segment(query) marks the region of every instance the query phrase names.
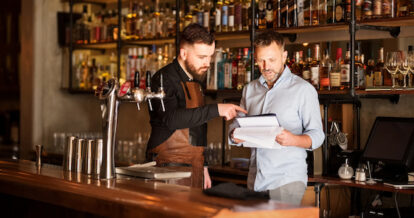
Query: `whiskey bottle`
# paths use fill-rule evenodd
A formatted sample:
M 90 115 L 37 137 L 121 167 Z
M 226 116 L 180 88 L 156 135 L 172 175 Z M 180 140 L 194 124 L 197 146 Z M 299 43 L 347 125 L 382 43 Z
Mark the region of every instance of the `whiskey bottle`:
M 368 62 L 365 74 L 365 87 L 367 88 L 374 87 L 375 73 L 375 64 L 374 60 L 370 59 Z
M 272 27 L 273 29 L 273 21 L 274 19 L 273 14 L 274 16 L 273 9 L 274 11 L 273 5 L 273 1 L 271 0 L 267 0 L 266 5 L 266 15 L 265 20 L 266 18 L 266 24 L 267 28 L 271 29 Z
M 362 8 L 363 0 L 356 0 L 355 3 L 355 18 L 357 21 L 361 21 L 362 17 Z
M 396 6 L 397 12 L 397 17 L 405 17 L 410 15 L 411 4 L 411 0 L 398 0 L 397 3 L 397 8 Z
M 306 61 L 303 66 L 302 74 L 302 78 L 310 83 L 311 83 L 311 73 L 310 68 L 312 60 L 311 53 L 311 48 L 308 48 L 307 53 L 307 57 Z
M 234 21 L 235 15 L 235 7 L 234 0 L 230 0 L 230 2 L 228 6 L 228 31 L 233 32 L 231 31 L 235 31 L 235 25 Z
M 373 6 L 372 1 L 374 0 L 364 0 L 363 7 L 363 14 L 362 19 L 365 20 L 371 19 L 373 14 L 372 8 Z
M 394 16 L 394 0 L 382 0 L 382 18 L 393 18 Z
M 289 7 L 288 0 L 281 0 L 281 7 L 280 5 L 281 9 L 280 11 L 281 21 L 281 27 L 289 27 L 288 20 L 288 11 Z
M 311 75 L 311 83 L 318 91 L 319 87 L 319 81 L 320 63 L 320 46 L 319 44 L 315 44 L 314 47 L 313 59 L 311 63 L 310 69 Z
M 319 19 L 319 5 L 320 7 L 319 2 L 321 1 L 317 0 L 312 0 L 311 15 L 312 24 L 310 25 L 319 25 L 320 20 Z
M 336 60 L 332 70 L 330 74 L 330 82 L 331 90 L 340 90 L 341 88 L 341 70 L 342 52 L 342 48 L 337 48 L 336 56 Z
M 231 64 L 232 65 L 231 72 L 232 85 L 232 89 L 237 89 L 238 81 L 238 55 L 235 54 L 237 52 L 236 50 L 233 56 L 233 58 Z
M 242 7 L 243 5 L 241 0 L 236 0 L 234 7 L 234 21 L 235 31 L 241 31 L 243 30 L 242 21 Z
M 312 5 L 312 0 L 304 0 L 304 26 L 310 26 L 312 23 L 312 19 L 311 21 L 312 15 L 311 17 Z
M 372 9 L 373 11 L 372 18 L 381 18 L 382 16 L 382 0 L 371 0 L 373 1 L 373 5 Z
M 327 0 L 319 0 L 319 9 L 318 7 L 319 13 L 319 24 L 327 24 L 327 22 L 328 4 Z
M 320 86 L 320 90 L 330 90 L 331 87 L 330 82 L 330 76 L 333 69 L 333 62 L 330 58 L 329 51 L 330 50 L 326 49 L 325 52 L 323 60 L 322 60 L 320 69 L 319 74 Z
M 335 8 L 336 0 L 328 0 L 327 5 L 327 23 L 332 24 L 330 23 L 335 23 Z
M 223 2 L 220 0 L 218 0 L 216 4 L 215 13 L 215 32 L 221 32 L 222 30 L 221 22 L 222 18 L 222 10 Z
M 302 68 L 301 63 L 302 65 L 301 61 L 302 62 L 300 58 L 300 53 L 301 52 L 297 51 L 294 56 L 295 60 L 291 67 L 291 72 L 296 75 L 300 77 L 302 76 Z
M 347 44 L 347 49 L 345 57 L 345 59 L 341 65 L 341 89 L 349 89 L 351 85 L 350 74 L 350 57 L 349 44 Z
M 244 86 L 245 82 L 246 74 L 246 63 L 247 61 L 243 58 L 242 54 L 243 50 L 240 48 L 238 52 L 238 55 L 237 60 L 238 58 L 237 67 L 237 90 L 242 90 Z
M 304 0 L 297 0 L 297 26 L 302 26 L 306 25 L 304 23 Z
M 345 22 L 346 19 L 345 18 L 346 9 L 345 8 L 346 5 L 344 1 L 346 0 L 337 0 L 337 4 L 335 6 L 335 21 L 336 23 Z
M 221 15 L 222 13 L 221 26 L 221 31 L 223 32 L 227 32 L 229 30 L 228 27 L 228 11 L 229 13 L 228 7 L 229 9 L 228 4 L 230 3 L 226 0 L 225 0 L 223 5 L 222 7 L 222 11 Z
M 266 19 L 266 2 L 262 0 L 259 0 L 258 5 L 258 29 L 266 29 L 266 24 L 267 26 Z
M 242 10 L 242 30 L 249 30 L 251 25 L 251 13 L 250 2 L 249 0 L 245 0 L 243 1 Z
M 297 8 L 297 0 L 289 0 L 288 11 L 288 26 L 290 27 L 294 27 L 298 26 Z

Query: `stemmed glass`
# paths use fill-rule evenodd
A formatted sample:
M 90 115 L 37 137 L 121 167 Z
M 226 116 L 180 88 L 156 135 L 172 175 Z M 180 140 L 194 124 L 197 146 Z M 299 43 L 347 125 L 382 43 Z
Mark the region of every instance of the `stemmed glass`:
M 399 61 L 399 65 L 398 67 L 400 72 L 403 76 L 404 82 L 403 89 L 406 89 L 407 86 L 406 79 L 407 76 L 410 71 L 410 58 L 407 53 L 408 52 L 401 51 L 400 53 L 400 57 L 401 57 Z
M 414 53 L 412 52 L 408 52 L 407 56 L 409 60 L 409 68 L 412 75 L 413 76 L 409 75 L 409 86 L 412 87 L 413 87 L 414 83 L 413 85 L 411 77 L 414 77 Z
M 395 84 L 395 77 L 398 71 L 398 67 L 400 62 L 401 62 L 401 56 L 400 52 L 388 52 L 387 55 L 385 65 L 385 69 L 391 74 L 392 80 L 392 89 L 395 89 L 396 85 Z

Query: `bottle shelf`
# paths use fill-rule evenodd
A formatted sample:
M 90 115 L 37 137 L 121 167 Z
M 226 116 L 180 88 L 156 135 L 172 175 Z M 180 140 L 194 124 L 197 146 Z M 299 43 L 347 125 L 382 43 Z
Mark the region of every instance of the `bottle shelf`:
M 383 90 L 385 89 L 377 90 L 373 89 L 361 90 L 356 90 L 356 95 L 362 96 L 373 95 L 413 95 L 414 93 L 414 88 L 406 88 L 408 89 L 396 88 L 395 90 L 391 90 L 391 89 L 392 88 L 388 87 L 389 90 Z
M 159 38 L 146 39 L 130 40 L 121 40 L 122 45 L 128 46 L 129 45 L 160 45 L 164 44 L 173 43 L 175 42 L 175 38 L 173 37 L 161 37 Z
M 117 42 L 104 42 L 100 43 L 96 43 L 80 44 L 74 44 L 74 47 L 73 45 L 74 50 L 85 49 L 115 49 L 117 44 L 115 43 Z

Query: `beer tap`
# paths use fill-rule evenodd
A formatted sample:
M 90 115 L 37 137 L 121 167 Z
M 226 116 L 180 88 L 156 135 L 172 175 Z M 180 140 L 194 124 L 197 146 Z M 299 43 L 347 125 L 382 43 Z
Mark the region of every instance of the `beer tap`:
M 163 112 L 165 109 L 163 99 L 165 95 L 162 78 L 162 73 L 160 76 L 160 87 L 158 92 L 152 92 L 150 88 L 146 90 L 139 88 L 140 77 L 138 71 L 136 71 L 134 77 L 134 88 L 131 88 L 131 82 L 127 80 L 120 88 L 119 83 L 116 79 L 111 79 L 103 83 L 96 89 L 95 94 L 102 101 L 101 105 L 103 134 L 102 163 L 100 174 L 100 178 L 105 179 L 111 179 L 116 177 L 115 173 L 114 150 L 119 104 L 123 102 L 135 102 L 137 105 L 139 111 L 140 109 L 139 104 L 145 100 L 148 100 L 150 106 L 150 110 L 152 110 L 152 106 L 151 99 L 156 98 L 160 99 Z M 147 77 L 147 82 L 149 82 L 150 76 Z
M 151 73 L 152 72 L 148 71 L 146 73 L 146 88 L 147 92 L 151 93 Z M 153 110 L 152 106 L 151 99 L 148 99 L 149 110 L 151 111 Z

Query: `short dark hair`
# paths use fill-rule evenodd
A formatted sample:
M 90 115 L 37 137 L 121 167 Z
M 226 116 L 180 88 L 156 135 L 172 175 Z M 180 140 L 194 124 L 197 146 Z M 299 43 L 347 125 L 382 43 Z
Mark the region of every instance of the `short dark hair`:
M 192 45 L 195 43 L 203 43 L 209 45 L 211 45 L 215 40 L 214 34 L 210 32 L 205 28 L 197 23 L 193 23 L 184 28 L 184 29 L 180 37 L 180 49 L 184 44 L 188 44 Z
M 277 32 L 273 30 L 267 30 L 265 31 L 260 33 L 255 37 L 254 44 L 255 47 L 268 46 L 272 43 L 274 42 L 278 45 L 282 47 L 284 50 L 284 40 L 282 35 Z

